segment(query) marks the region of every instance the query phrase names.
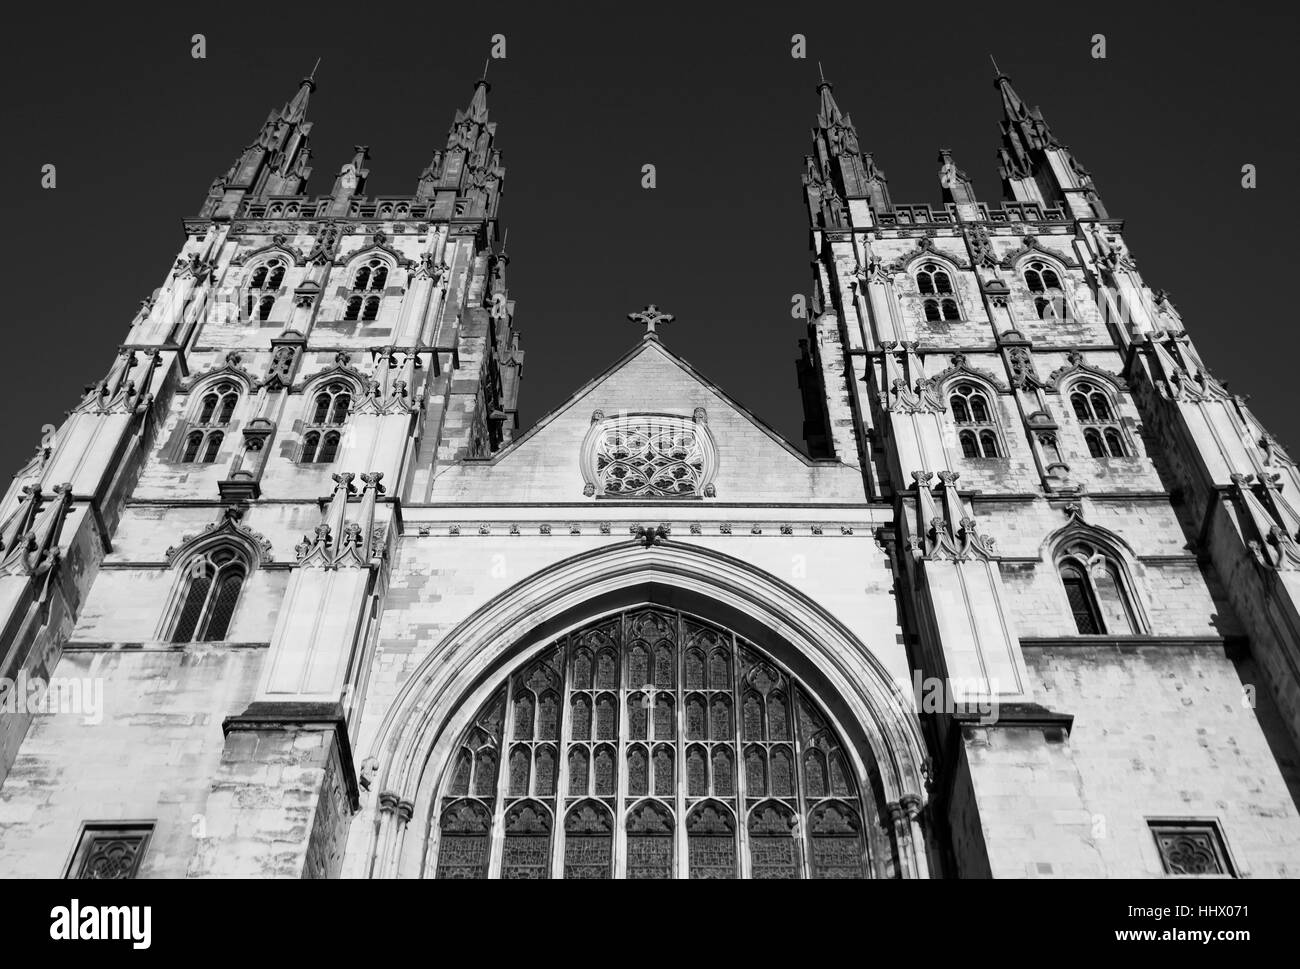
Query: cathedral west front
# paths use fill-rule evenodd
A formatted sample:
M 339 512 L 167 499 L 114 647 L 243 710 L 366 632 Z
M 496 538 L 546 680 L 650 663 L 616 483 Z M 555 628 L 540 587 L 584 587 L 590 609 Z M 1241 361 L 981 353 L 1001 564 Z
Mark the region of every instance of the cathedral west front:
M 948 150 L 937 157 L 940 202 L 895 202 L 882 169 L 823 79 L 802 180 L 816 280 L 806 337 L 793 351 L 804 410 L 804 442 L 788 441 L 673 350 L 673 306 L 608 307 L 626 331 L 627 351 L 527 430 L 516 419 L 525 357 L 497 214 L 506 172 L 482 79 L 407 196 L 367 195 L 368 151 L 360 146 L 324 194 L 309 194 L 312 77 L 278 108 L 184 223 L 185 243 L 99 378 L 14 478 L 0 505 L 0 876 L 91 878 L 994 878 L 1300 876 L 1300 470 L 1244 403 L 1211 375 L 1172 301 L 1142 273 L 1090 173 L 999 72 L 1001 198 L 982 201 Z

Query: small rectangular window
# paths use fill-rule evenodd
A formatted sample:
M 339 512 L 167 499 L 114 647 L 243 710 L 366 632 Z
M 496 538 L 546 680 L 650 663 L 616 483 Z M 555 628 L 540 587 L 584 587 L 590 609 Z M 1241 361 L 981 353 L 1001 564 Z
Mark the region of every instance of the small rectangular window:
M 136 877 L 154 829 L 153 822 L 123 824 L 119 822 L 88 822 L 83 825 L 76 849 L 65 873 L 65 878 L 113 880 L 132 879 Z
M 1236 876 L 1230 861 L 1225 844 L 1217 823 L 1213 821 L 1153 820 L 1150 825 L 1165 873 L 1172 876 Z

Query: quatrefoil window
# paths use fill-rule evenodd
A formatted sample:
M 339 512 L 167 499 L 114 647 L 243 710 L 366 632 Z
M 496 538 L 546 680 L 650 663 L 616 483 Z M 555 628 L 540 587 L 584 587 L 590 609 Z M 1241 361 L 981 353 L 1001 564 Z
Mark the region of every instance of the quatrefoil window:
M 716 451 L 707 427 L 703 409 L 697 409 L 693 418 L 662 414 L 624 414 L 606 420 L 600 410 L 593 415 L 593 424 L 582 449 L 586 495 L 622 498 L 686 498 L 713 497 L 714 490 L 711 480 L 716 469 Z

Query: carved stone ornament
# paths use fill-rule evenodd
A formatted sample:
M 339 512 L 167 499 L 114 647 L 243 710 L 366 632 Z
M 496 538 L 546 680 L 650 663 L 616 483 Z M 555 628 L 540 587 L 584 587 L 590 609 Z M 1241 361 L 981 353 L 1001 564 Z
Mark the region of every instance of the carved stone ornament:
M 692 419 L 666 414 L 623 414 L 611 419 L 596 419 L 597 411 L 582 447 L 581 464 L 585 478 L 584 495 L 620 498 L 696 498 L 709 496 L 712 478 L 717 471 L 717 451 L 707 425 L 703 408 L 698 408 Z

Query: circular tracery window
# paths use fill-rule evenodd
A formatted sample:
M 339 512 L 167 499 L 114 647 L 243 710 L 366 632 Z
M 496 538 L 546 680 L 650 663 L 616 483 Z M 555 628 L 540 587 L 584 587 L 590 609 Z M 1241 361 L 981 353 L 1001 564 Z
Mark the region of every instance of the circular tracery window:
M 559 640 L 509 679 L 478 712 L 456 747 L 444 777 L 435 825 L 432 872 L 439 878 L 806 878 L 854 878 L 866 876 L 863 809 L 844 746 L 815 701 L 783 670 L 734 633 L 681 613 L 645 606 L 600 620 Z
M 584 445 L 584 464 L 588 495 L 631 498 L 682 498 L 712 496 L 711 480 L 716 462 L 713 444 L 703 420 L 667 415 L 620 415 L 610 420 L 597 419 Z

